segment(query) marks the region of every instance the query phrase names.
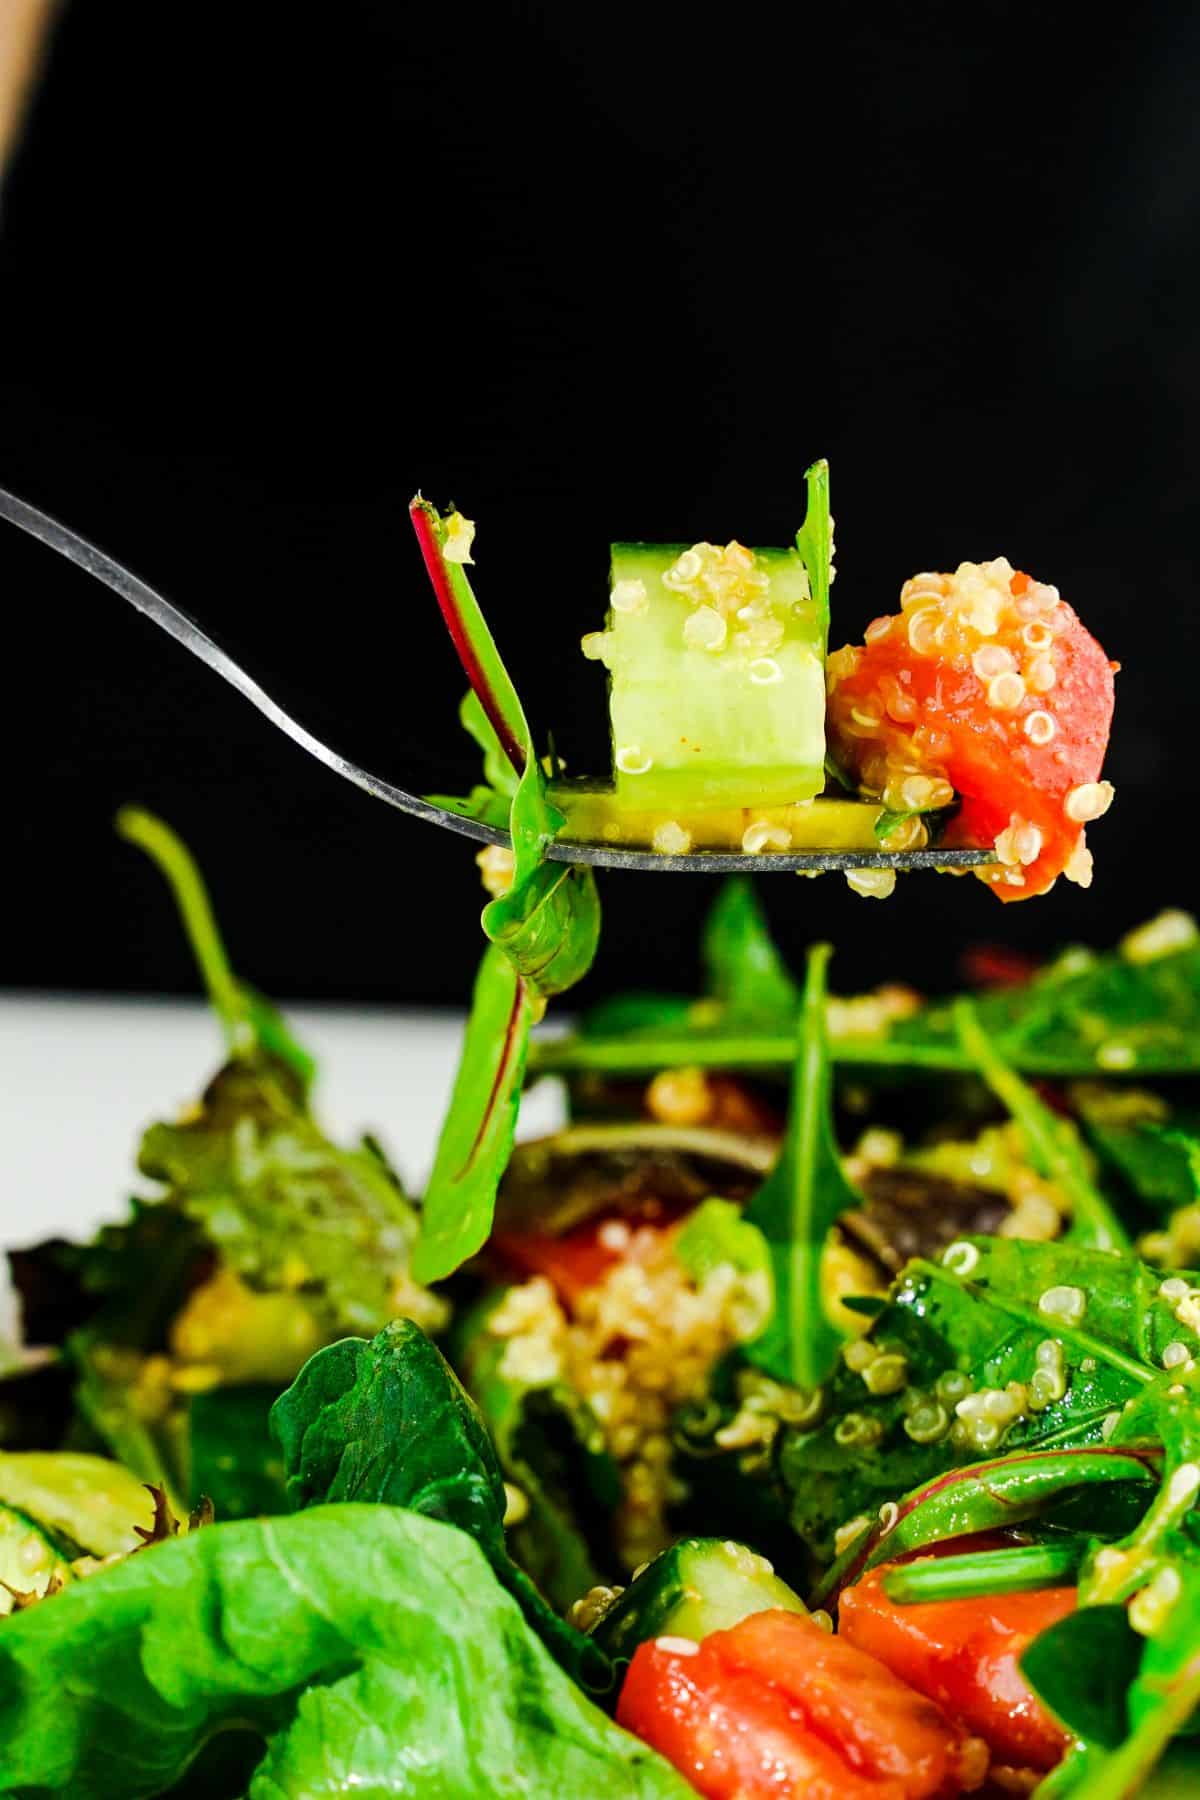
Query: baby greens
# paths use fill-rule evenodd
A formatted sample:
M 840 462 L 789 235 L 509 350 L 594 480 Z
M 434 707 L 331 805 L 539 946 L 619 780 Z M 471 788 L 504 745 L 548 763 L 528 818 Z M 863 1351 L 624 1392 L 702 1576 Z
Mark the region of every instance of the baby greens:
M 435 1800 L 451 1794 L 588 1794 L 602 1800 L 681 1800 L 691 1790 L 663 1762 L 608 1721 L 543 1650 L 471 1538 L 451 1525 L 390 1504 L 318 1506 L 295 1517 L 220 1525 L 156 1547 L 5 1622 L 0 1632 L 0 1793 L 58 1792 L 79 1800 L 142 1800 L 168 1790 L 215 1733 L 251 1731 L 263 1748 L 246 1800 L 299 1800 L 332 1786 L 369 1796 Z
M 476 700 L 464 702 L 462 720 L 484 750 L 485 781 L 495 798 L 488 802 L 480 789 L 460 809 L 496 820 L 505 801 L 514 862 L 509 886 L 483 909 L 482 926 L 491 944 L 477 976 L 464 1051 L 425 1196 L 422 1232 L 413 1260 L 416 1277 L 426 1282 L 446 1277 L 481 1247 L 490 1229 L 498 1183 L 512 1148 L 530 1035 L 549 998 L 574 984 L 589 968 L 599 939 L 599 904 L 593 875 L 587 868 L 548 862 L 544 851 L 563 820 L 547 799 L 546 780 L 525 715 L 462 566 L 472 535 L 458 513 L 442 517 L 419 497 L 410 510 L 431 580 Z

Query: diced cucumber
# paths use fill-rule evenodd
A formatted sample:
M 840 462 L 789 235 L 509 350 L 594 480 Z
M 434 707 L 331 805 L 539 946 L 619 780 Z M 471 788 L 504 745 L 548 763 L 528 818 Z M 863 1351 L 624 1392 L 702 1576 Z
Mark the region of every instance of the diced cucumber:
M 65 1583 L 74 1578 L 70 1567 L 47 1534 L 28 1517 L 11 1507 L 0 1505 L 0 1590 L 0 1618 L 11 1612 L 14 1604 L 13 1594 L 44 1593 L 56 1574 Z
M 824 787 L 826 614 L 811 594 L 808 572 L 798 548 L 743 550 L 740 546 L 617 544 L 612 549 L 612 599 L 607 630 L 584 646 L 610 669 L 610 708 L 617 796 L 622 806 L 677 811 L 729 805 L 761 807 L 811 799 Z
M 754 1613 L 776 1608 L 803 1614 L 807 1609 L 797 1595 L 775 1575 L 769 1562 L 745 1546 L 715 1538 L 682 1539 L 648 1565 L 593 1628 L 592 1634 L 609 1657 L 628 1660 L 640 1642 L 659 1636 L 677 1636 L 699 1641 L 713 1631 L 728 1629 Z

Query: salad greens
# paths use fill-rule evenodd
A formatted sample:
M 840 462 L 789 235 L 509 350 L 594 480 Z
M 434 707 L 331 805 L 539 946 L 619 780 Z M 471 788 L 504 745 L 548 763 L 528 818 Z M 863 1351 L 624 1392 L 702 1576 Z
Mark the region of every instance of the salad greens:
M 825 972 L 831 949 L 823 944 L 810 951 L 800 1016 L 787 1131 L 776 1166 L 745 1209 L 744 1221 L 760 1230 L 769 1250 L 775 1303 L 763 1334 L 745 1348 L 748 1359 L 766 1372 L 801 1388 L 816 1388 L 838 1346 L 841 1337 L 830 1322 L 822 1297 L 820 1259 L 827 1235 L 841 1214 L 860 1200 L 846 1179 L 834 1140 L 831 1113 L 831 1080 L 826 1047 L 825 1006 Z
M 314 1063 L 277 1011 L 233 972 L 197 867 L 178 837 L 150 814 L 126 808 L 117 826 L 168 879 L 224 1039 L 224 1059 L 193 1108 L 144 1132 L 137 1170 L 154 1187 L 87 1245 L 53 1243 L 11 1256 L 26 1334 L 0 1361 L 0 1793 L 92 1800 L 305 1800 L 330 1792 L 440 1800 L 483 1794 L 664 1800 L 698 1791 L 609 1716 L 645 1643 L 686 1662 L 691 1640 L 781 1611 L 810 1635 L 805 1603 L 835 1614 L 849 1588 L 938 1614 L 1071 1588 L 1076 1604 L 1019 1643 L 1026 1706 L 1060 1722 L 1068 1749 L 1054 1769 L 993 1771 L 1045 1800 L 1191 1792 L 1200 1774 L 1200 1070 L 1200 935 L 1172 914 L 1102 956 L 1071 949 L 1021 985 L 928 1001 L 897 987 L 846 1001 L 827 995 L 828 945 L 810 948 L 801 984 L 780 954 L 750 881 L 725 884 L 705 928 L 700 996 L 639 994 L 601 1003 L 565 1038 L 534 1037 L 549 1001 L 584 977 L 597 948 L 600 904 L 590 871 L 552 862 L 554 757 L 543 758 L 467 578 L 474 527 L 417 499 L 412 522 L 470 688 L 459 717 L 482 754 L 482 781 L 451 807 L 508 832 L 512 852 L 485 851 L 484 949 L 457 1075 L 423 1201 L 408 1196 L 376 1140 L 334 1145 L 313 1113 Z M 531 1070 L 564 1074 L 570 1122 L 548 1142 L 514 1146 L 522 1089 Z M 819 613 L 827 612 L 832 536 L 825 465 L 815 466 L 799 545 Z
M 0 1632 L 0 1793 L 61 1792 L 77 1800 L 136 1800 L 165 1792 L 214 1733 L 251 1731 L 265 1753 L 249 1785 L 248 1800 L 293 1800 L 339 1789 L 380 1796 L 562 1792 L 637 1800 L 685 1795 L 688 1786 L 649 1751 L 610 1723 L 542 1649 L 471 1538 L 451 1525 L 387 1503 L 318 1506 L 295 1517 L 229 1523 L 157 1546 L 5 1622 Z
M 485 782 L 494 798 L 485 801 L 479 789 L 460 809 L 495 820 L 506 801 L 513 862 L 510 884 L 484 908 L 481 923 L 490 943 L 476 980 L 464 1051 L 425 1196 L 422 1232 L 414 1257 L 414 1274 L 422 1282 L 444 1278 L 482 1247 L 488 1236 L 500 1177 L 511 1151 L 531 1029 L 544 1013 L 547 1000 L 577 982 L 592 964 L 599 938 L 599 900 L 590 869 L 548 862 L 545 849 L 564 820 L 547 799 L 546 780 L 523 709 L 464 572 L 471 540 L 459 513 L 444 518 L 420 499 L 413 504 L 413 518 L 434 588 L 473 691 L 462 708 L 463 723 L 483 748 Z

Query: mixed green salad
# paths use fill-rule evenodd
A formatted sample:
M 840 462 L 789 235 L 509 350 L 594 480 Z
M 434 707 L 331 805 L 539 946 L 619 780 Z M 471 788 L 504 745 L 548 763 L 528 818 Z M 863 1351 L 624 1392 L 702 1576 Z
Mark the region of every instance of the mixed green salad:
M 144 1132 L 129 1210 L 89 1243 L 50 1242 L 9 1253 L 23 1327 L 0 1361 L 0 1793 L 93 1800 L 526 1795 L 914 1800 L 959 1794 L 1184 1795 L 1200 1785 L 1200 1273 L 1200 933 L 1188 915 L 1166 912 L 1103 953 L 1070 946 L 1040 967 L 982 960 L 964 993 L 927 999 L 899 984 L 847 999 L 831 991 L 828 945 L 788 968 L 747 878 L 716 891 L 703 942 L 704 992 L 609 999 L 554 1036 L 536 1032 L 549 1003 L 586 973 L 599 941 L 595 878 L 546 856 L 561 819 L 553 783 L 465 578 L 470 532 L 419 504 L 417 524 L 474 672 L 462 719 L 484 753 L 484 781 L 461 805 L 510 829 L 511 859 L 483 852 L 485 945 L 457 1075 L 425 1194 L 408 1194 L 379 1139 L 334 1144 L 313 1109 L 314 1063 L 275 1008 L 231 968 L 196 864 L 166 824 L 129 809 L 118 826 L 167 878 L 225 1039 L 222 1062 L 186 1113 Z M 540 1078 L 561 1084 L 568 1123 L 547 1140 L 516 1141 L 521 1092 Z

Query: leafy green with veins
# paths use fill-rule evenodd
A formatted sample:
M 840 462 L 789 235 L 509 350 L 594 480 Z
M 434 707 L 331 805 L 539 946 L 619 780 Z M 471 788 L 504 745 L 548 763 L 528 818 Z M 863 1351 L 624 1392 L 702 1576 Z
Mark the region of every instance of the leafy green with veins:
M 498 1183 L 511 1152 L 532 1027 L 543 1016 L 547 1000 L 577 982 L 592 963 L 599 937 L 599 901 L 590 869 L 547 861 L 545 850 L 563 820 L 547 799 L 546 781 L 520 701 L 500 657 L 461 562 L 459 514 L 444 518 L 418 498 L 411 512 L 437 598 L 471 682 L 476 703 L 464 702 L 463 721 L 484 750 L 487 787 L 497 798 L 485 804 L 494 822 L 505 799 L 514 863 L 510 888 L 484 907 L 481 923 L 490 942 L 476 980 L 464 1049 L 425 1195 L 421 1236 L 414 1253 L 413 1272 L 421 1282 L 445 1278 L 483 1246 L 490 1231 Z M 485 802 L 478 788 L 469 804 L 479 817 Z
M 260 1758 L 246 1800 L 300 1800 L 330 1786 L 417 1800 L 450 1794 L 588 1794 L 598 1800 L 684 1800 L 692 1789 L 659 1758 L 608 1720 L 543 1649 L 469 1535 L 452 1525 L 391 1504 L 316 1506 L 294 1517 L 219 1525 L 155 1547 L 5 1622 L 0 1631 L 0 1793 L 65 1792 L 75 1800 L 148 1800 L 170 1788 L 213 1734 L 240 1728 L 260 1740 Z

